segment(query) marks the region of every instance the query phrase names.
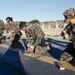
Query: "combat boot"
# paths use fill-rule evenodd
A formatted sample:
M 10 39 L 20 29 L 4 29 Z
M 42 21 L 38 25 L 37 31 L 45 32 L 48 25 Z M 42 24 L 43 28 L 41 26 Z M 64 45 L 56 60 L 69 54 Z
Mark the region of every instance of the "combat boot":
M 17 42 L 12 42 L 12 45 L 11 45 L 13 49 L 18 48 L 18 42 L 16 41 Z

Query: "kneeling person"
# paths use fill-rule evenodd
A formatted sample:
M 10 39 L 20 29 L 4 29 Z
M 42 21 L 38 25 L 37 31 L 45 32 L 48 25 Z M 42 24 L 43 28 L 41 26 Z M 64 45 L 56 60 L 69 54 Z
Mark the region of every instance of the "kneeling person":
M 42 54 L 48 50 L 52 51 L 51 50 L 51 44 L 49 44 L 49 45 L 44 47 L 45 43 L 44 34 L 40 27 L 38 25 L 34 25 L 30 26 L 31 25 L 26 25 L 26 22 L 20 22 L 20 24 L 19 25 L 21 30 L 25 31 L 26 37 L 27 45 L 29 49 L 34 50 L 32 51 L 36 54 Z
M 75 59 L 75 9 L 73 8 L 69 8 L 71 9 L 67 9 L 64 13 L 65 14 L 63 14 L 65 18 L 65 22 L 68 22 L 69 23 L 65 28 L 63 31 L 64 35 L 65 38 L 70 40 L 70 42 L 67 46 L 63 53 L 62 54 L 60 58 L 61 61 L 71 61 L 74 57 Z
M 21 36 L 22 34 L 20 30 L 19 25 L 17 22 L 14 22 L 12 17 L 7 17 L 6 20 L 7 21 L 6 28 L 7 33 L 11 34 L 10 35 L 10 38 L 12 42 L 12 48 L 17 48 L 18 46 L 18 40 Z

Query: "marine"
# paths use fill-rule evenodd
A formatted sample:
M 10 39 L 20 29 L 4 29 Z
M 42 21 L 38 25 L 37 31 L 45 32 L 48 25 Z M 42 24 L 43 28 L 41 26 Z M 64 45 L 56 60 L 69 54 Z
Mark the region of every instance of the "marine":
M 19 27 L 19 24 L 16 22 L 14 22 L 12 17 L 7 17 L 6 20 L 7 24 L 6 25 L 6 32 L 10 34 L 10 38 L 12 42 L 12 46 L 11 44 L 12 48 L 18 48 L 18 41 L 19 43 L 18 38 L 19 40 L 22 34 L 21 31 Z
M 65 18 L 64 22 L 68 23 L 68 24 L 63 31 L 62 31 L 64 35 L 63 35 L 65 38 L 70 40 L 70 42 L 67 46 L 63 53 L 62 54 L 60 58 L 60 61 L 70 61 L 75 58 L 75 9 L 74 8 L 70 8 L 66 10 L 63 14 Z
M 45 46 L 45 40 L 44 33 L 41 28 L 37 25 L 36 24 L 32 25 L 27 25 L 26 22 L 22 22 L 24 21 L 20 22 L 20 24 L 19 25 L 21 30 L 24 31 L 25 31 L 26 36 L 26 40 L 28 48 L 32 50 L 33 52 L 34 53 L 40 55 L 44 53 L 48 50 L 51 51 L 52 49 L 51 48 L 51 44 L 50 44 L 47 46 Z

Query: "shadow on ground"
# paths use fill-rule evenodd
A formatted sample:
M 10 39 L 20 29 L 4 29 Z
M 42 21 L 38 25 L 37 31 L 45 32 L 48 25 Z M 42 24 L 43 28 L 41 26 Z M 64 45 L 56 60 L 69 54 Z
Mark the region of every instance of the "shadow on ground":
M 55 65 L 45 62 L 42 61 L 37 59 L 38 58 L 34 58 L 26 56 L 21 53 L 21 54 L 18 52 L 13 51 L 9 49 L 7 49 L 3 47 L 0 46 L 0 75 L 75 75 L 75 72 L 67 69 L 63 71 L 60 71 Z M 53 52 L 49 54 L 51 55 L 51 56 L 57 59 L 59 59 L 60 56 L 62 52 L 59 51 L 61 50 L 58 50 L 54 48 L 53 47 Z M 25 42 L 25 39 L 22 40 Z M 58 53 L 59 54 L 56 53 L 57 51 Z M 6 45 L 8 46 L 7 43 Z
M 67 75 L 65 74 L 70 75 L 74 75 L 75 73 L 75 72 L 74 72 L 70 70 L 68 70 L 60 71 L 55 65 L 48 63 L 42 61 L 37 59 L 38 58 L 33 58 L 26 56 L 25 56 L 22 54 L 20 54 L 16 52 L 12 51 L 8 49 L 3 55 L 0 51 L 0 75 L 61 75 L 59 74 L 63 75 Z
M 48 51 L 49 54 L 56 59 L 59 60 L 61 55 L 63 52 L 63 51 L 59 49 L 52 46 L 52 52 Z M 55 44 L 62 47 L 66 46 L 61 43 L 69 44 L 67 43 L 69 42 L 64 42 L 52 39 L 53 38 L 49 38 L 45 41 L 47 42 Z
M 52 52 L 48 51 L 49 54 L 54 58 L 58 60 L 59 60 L 61 55 L 63 52 L 63 51 L 57 48 L 53 47 L 52 48 Z M 52 43 L 53 43 L 59 46 L 66 48 L 66 47 L 68 43 L 69 42 L 64 42 L 57 40 L 51 39 L 53 38 L 49 38 L 45 41 Z M 69 63 L 74 66 L 75 66 L 75 60 L 74 59 L 69 62 Z M 64 44 L 63 45 L 63 43 L 64 43 Z M 66 45 L 65 46 L 65 44 L 66 44 Z
M 6 52 L 4 52 L 2 53 L 0 52 L 0 59 L 3 65 L 7 68 L 11 69 L 9 70 L 9 73 L 7 69 L 5 70 L 5 72 L 2 71 L 2 74 L 0 74 L 0 75 L 26 75 L 25 68 L 23 66 L 21 62 L 21 59 L 20 56 L 18 52 L 15 52 L 9 49 L 7 49 Z M 13 65 L 12 67 L 12 65 L 13 63 L 17 63 L 17 62 L 19 63 L 18 67 L 15 66 Z M 0 47 L 1 49 L 5 49 Z M 1 73 L 1 72 L 0 72 Z M 6 74 L 7 73 L 7 74 Z

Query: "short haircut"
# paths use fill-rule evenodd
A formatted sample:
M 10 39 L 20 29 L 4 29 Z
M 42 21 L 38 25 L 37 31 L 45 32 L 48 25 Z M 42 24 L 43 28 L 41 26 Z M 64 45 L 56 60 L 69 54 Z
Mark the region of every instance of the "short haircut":
M 6 20 L 13 21 L 13 18 L 11 17 L 7 17 Z
M 19 25 L 20 29 L 21 29 L 26 26 L 26 22 L 22 21 L 21 21 Z

